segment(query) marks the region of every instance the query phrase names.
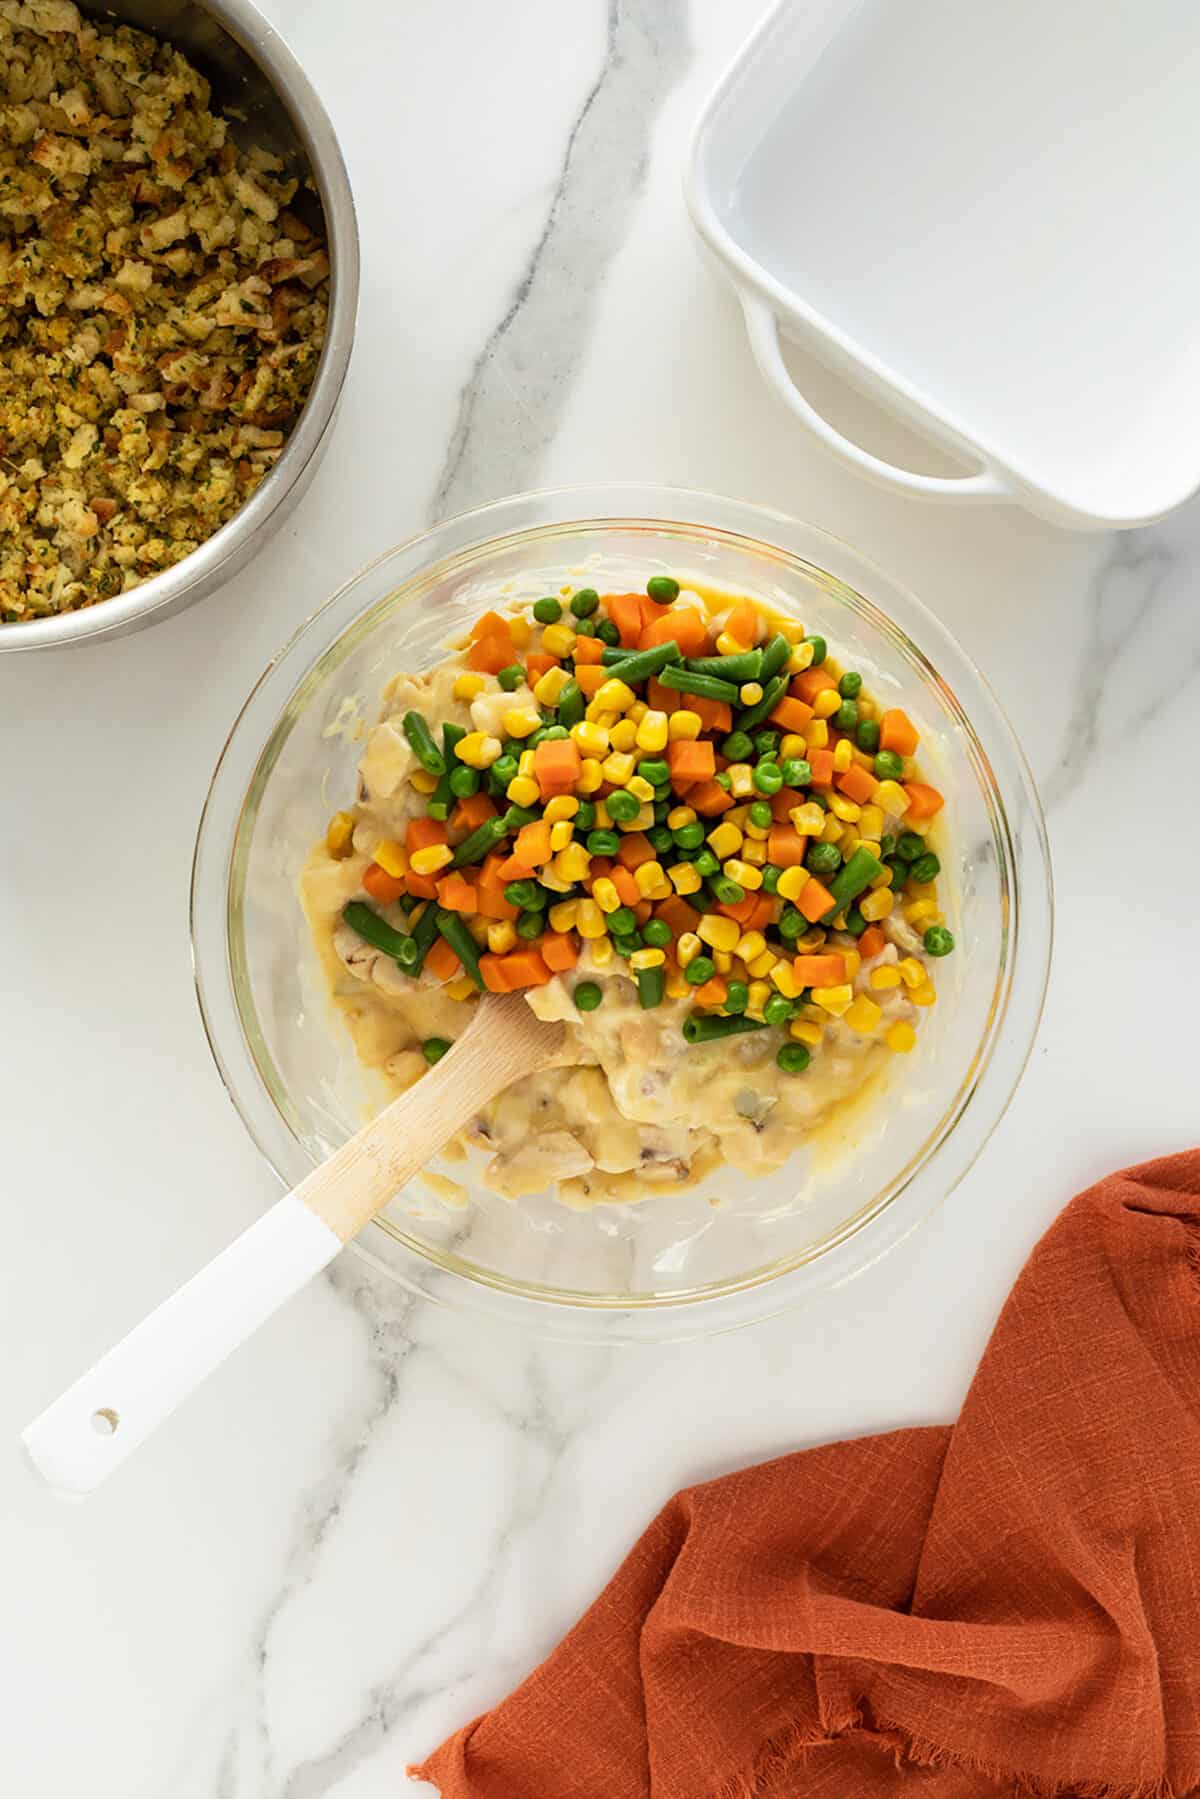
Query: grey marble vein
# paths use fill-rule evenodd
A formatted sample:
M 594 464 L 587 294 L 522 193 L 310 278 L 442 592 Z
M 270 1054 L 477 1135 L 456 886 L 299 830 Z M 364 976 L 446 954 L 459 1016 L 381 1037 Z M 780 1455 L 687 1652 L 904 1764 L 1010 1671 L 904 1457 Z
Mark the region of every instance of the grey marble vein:
M 601 69 L 572 126 L 541 233 L 504 314 L 483 346 L 460 396 L 457 418 L 430 507 L 431 521 L 528 486 L 555 432 L 580 359 L 603 272 L 626 236 L 647 165 L 651 135 L 663 97 L 686 69 L 691 56 L 684 0 L 609 0 L 606 51 Z

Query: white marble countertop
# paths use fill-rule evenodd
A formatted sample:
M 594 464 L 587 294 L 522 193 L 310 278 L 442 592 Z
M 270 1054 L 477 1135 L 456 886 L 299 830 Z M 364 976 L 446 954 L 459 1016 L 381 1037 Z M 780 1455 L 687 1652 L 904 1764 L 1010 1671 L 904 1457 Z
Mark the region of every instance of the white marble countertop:
M 1195 1138 L 1199 850 L 1192 716 L 1200 691 L 1200 505 L 1117 539 L 1070 535 L 1014 511 L 927 508 L 865 487 L 803 437 L 759 384 L 733 304 L 697 260 L 680 196 L 680 162 L 701 100 L 761 8 L 709 0 L 526 0 L 522 3 L 267 0 L 335 118 L 358 196 L 364 252 L 360 332 L 335 442 L 302 509 L 245 577 L 181 618 L 119 644 L 5 663 L 0 721 L 8 790 L 0 880 L 5 1146 L 0 1508 L 5 1527 L 1 1788 L 24 1799 L 395 1799 L 405 1762 L 505 1692 L 550 1648 L 676 1486 L 829 1436 L 953 1416 L 997 1309 L 1029 1246 L 1068 1196 L 1098 1173 Z M 192 996 L 185 906 L 193 835 L 210 772 L 235 711 L 269 655 L 349 571 L 434 517 L 527 486 L 625 477 L 704 488 L 776 504 L 858 544 L 936 609 L 990 677 L 1027 748 L 1050 812 L 1060 927 L 1045 1024 L 1019 1096 L 975 1169 L 929 1225 L 845 1290 L 737 1336 L 654 1350 L 549 1346 L 404 1300 L 352 1257 L 294 1302 L 94 1498 L 69 1507 L 38 1490 L 14 1448 L 17 1430 L 94 1357 L 275 1197 L 210 1062 Z

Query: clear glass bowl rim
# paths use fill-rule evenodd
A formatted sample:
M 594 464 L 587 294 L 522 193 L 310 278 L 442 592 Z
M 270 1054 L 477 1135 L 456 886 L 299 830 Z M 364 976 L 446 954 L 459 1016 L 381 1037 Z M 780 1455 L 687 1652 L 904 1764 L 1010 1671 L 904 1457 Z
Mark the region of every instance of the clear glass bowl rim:
M 948 685 L 993 782 L 990 798 L 1003 825 L 1012 913 L 1008 952 L 998 986 L 1002 990 L 966 1096 L 904 1178 L 835 1241 L 808 1258 L 695 1294 L 642 1298 L 551 1293 L 435 1254 L 379 1220 L 351 1247 L 380 1271 L 427 1298 L 464 1306 L 548 1336 L 608 1341 L 677 1339 L 732 1328 L 786 1309 L 812 1293 L 840 1285 L 875 1262 L 933 1212 L 969 1171 L 1007 1108 L 1031 1053 L 1044 1005 L 1053 935 L 1053 885 L 1044 816 L 1024 754 L 991 687 L 945 626 L 901 583 L 853 547 L 816 526 L 761 505 L 690 490 L 637 484 L 608 484 L 548 489 L 510 496 L 454 516 L 391 547 L 362 567 L 298 627 L 256 681 L 232 726 L 212 776 L 199 825 L 192 870 L 190 918 L 193 973 L 202 1023 L 223 1084 L 245 1128 L 281 1183 L 290 1185 L 281 1130 L 295 1153 L 302 1148 L 269 1092 L 245 1040 L 228 950 L 234 846 L 264 758 L 298 689 L 361 619 L 387 601 L 361 601 L 361 589 L 386 565 L 394 572 L 388 595 L 420 576 L 524 535 L 554 537 L 574 526 L 687 530 L 721 536 L 830 576 L 903 640 L 902 653 Z M 1025 803 L 1037 848 L 1036 866 L 1019 867 L 1012 853 L 1004 793 Z M 887 607 L 872 597 L 872 586 L 886 589 Z M 386 1259 L 376 1245 L 390 1238 Z

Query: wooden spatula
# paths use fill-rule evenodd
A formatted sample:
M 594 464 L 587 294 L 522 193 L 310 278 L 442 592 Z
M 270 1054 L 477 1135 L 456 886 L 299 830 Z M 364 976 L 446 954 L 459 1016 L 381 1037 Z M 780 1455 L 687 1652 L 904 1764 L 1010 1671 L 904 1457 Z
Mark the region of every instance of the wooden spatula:
M 224 1360 L 334 1257 L 483 1106 L 505 1088 L 563 1059 L 564 1026 L 540 1022 L 519 995 L 483 997 L 469 1028 L 440 1062 L 137 1326 L 24 1431 L 21 1441 L 33 1466 L 57 1491 L 78 1497 L 94 1489 Z

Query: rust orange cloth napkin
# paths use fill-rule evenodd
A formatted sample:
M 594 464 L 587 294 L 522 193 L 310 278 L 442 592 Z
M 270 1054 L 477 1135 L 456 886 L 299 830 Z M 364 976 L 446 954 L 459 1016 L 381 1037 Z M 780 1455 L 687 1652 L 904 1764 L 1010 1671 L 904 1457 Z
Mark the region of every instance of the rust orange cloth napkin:
M 445 1799 L 863 1799 L 910 1790 L 924 1799 L 988 1799 L 1018 1792 L 1081 1799 L 1159 1799 L 1200 1792 L 1200 1151 L 1118 1173 L 1076 1198 L 1037 1246 L 1005 1306 L 955 1427 L 911 1429 L 811 1450 L 686 1491 L 669 1503 L 570 1637 L 506 1702 L 453 1737 L 417 1773 L 439 1785 Z

